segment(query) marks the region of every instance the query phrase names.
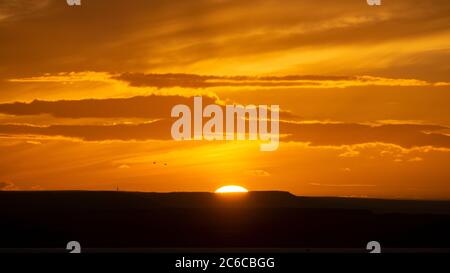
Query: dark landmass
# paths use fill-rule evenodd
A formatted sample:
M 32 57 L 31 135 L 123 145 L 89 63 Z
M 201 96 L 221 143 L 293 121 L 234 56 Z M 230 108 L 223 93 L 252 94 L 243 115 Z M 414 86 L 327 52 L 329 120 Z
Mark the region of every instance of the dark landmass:
M 250 192 L 246 194 L 224 195 L 209 193 L 158 193 L 69 191 L 16 192 L 0 191 L 0 248 L 64 248 L 68 241 L 75 240 L 81 242 L 84 248 L 310 248 L 364 248 L 368 241 L 377 240 L 386 248 L 450 248 L 450 201 L 424 201 L 313 197 L 298 197 L 286 192 Z

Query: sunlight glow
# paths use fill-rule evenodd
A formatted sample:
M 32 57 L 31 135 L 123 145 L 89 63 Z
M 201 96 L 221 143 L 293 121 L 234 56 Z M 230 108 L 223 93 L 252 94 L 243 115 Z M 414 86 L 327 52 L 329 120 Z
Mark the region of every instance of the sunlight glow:
M 221 187 L 214 192 L 216 193 L 245 193 L 249 191 L 243 187 L 234 185 L 227 185 L 229 186 L 225 186 Z

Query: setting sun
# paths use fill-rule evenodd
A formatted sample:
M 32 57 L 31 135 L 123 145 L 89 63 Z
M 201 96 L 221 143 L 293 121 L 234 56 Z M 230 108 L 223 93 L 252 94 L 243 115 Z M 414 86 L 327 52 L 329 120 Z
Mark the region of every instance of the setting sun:
M 249 191 L 243 187 L 234 185 L 227 185 L 229 186 L 225 186 L 221 187 L 214 192 L 216 193 L 245 193 Z

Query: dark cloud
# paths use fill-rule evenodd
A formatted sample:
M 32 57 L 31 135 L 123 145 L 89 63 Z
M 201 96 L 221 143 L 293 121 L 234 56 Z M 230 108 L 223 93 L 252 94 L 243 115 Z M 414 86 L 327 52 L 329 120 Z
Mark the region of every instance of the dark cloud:
M 24 115 L 30 115 L 49 114 L 55 117 L 72 118 L 145 118 L 152 119 L 169 118 L 173 106 L 180 104 L 188 105 L 193 110 L 193 97 L 149 95 L 151 96 L 140 96 L 129 98 L 97 99 L 73 100 L 47 101 L 43 101 L 35 100 L 30 103 L 23 103 L 19 102 L 0 104 L 0 113 L 19 116 Z M 223 104 L 218 103 L 214 97 L 202 96 L 202 100 L 203 106 L 211 104 L 219 104 L 224 109 Z M 281 110 L 280 114 L 281 118 L 290 119 L 297 118 L 289 112 Z
M 91 141 L 122 140 L 167 140 L 171 139 L 170 131 L 172 122 L 169 120 L 160 120 L 154 122 L 142 124 L 128 124 L 106 125 L 54 125 L 41 127 L 26 125 L 0 125 L 0 134 L 25 135 L 59 136 L 73 138 L 77 138 L 82 140 Z
M 450 136 L 438 132 L 445 129 L 447 127 L 432 125 L 396 124 L 391 124 L 374 126 L 358 124 L 302 124 L 285 122 L 280 125 L 280 132 L 290 134 L 285 140 L 306 142 L 310 142 L 313 145 L 332 145 L 334 146 L 358 144 L 376 142 L 389 143 L 408 148 L 419 146 L 429 146 L 450 148 Z
M 13 183 L 9 182 L 0 182 L 0 190 L 12 190 L 16 189 L 16 187 Z
M 127 82 L 132 86 L 143 87 L 147 87 L 168 88 L 172 87 L 195 88 L 224 87 L 255 86 L 253 87 L 286 87 L 311 86 L 319 86 L 321 81 L 356 81 L 361 80 L 356 77 L 346 76 L 331 76 L 309 75 L 272 76 L 263 76 L 259 77 L 253 76 L 219 76 L 207 75 L 185 74 L 155 74 L 133 73 L 125 73 L 114 77 L 115 79 Z
M 243 1 L 215 1 L 135 0 L 132 5 L 126 1 L 85 1 L 80 9 L 69 7 L 64 1 L 50 0 L 37 4 L 33 1 L 23 0 L 0 5 L 0 28 L 0 77 L 6 78 L 50 72 L 73 71 L 146 71 L 164 68 L 183 67 L 200 61 L 284 51 L 303 47 L 348 46 L 361 45 L 411 39 L 448 30 L 450 3 L 446 0 L 423 1 L 419 0 L 388 1 L 380 8 L 369 7 L 364 1 L 346 0 L 336 1 L 332 0 L 312 1 L 290 0 L 281 2 L 273 0 Z M 355 50 L 365 50 L 363 45 Z
M 400 124 L 372 126 L 359 124 L 303 124 L 287 122 L 280 122 L 280 133 L 288 136 L 280 139 L 284 141 L 307 142 L 314 146 L 334 146 L 349 145 L 378 142 L 398 145 L 407 148 L 429 146 L 440 148 L 450 148 L 450 136 L 438 132 L 448 128 L 434 125 L 422 125 Z M 123 140 L 123 141 L 134 140 L 171 140 L 170 130 L 174 120 L 172 119 L 165 119 L 149 123 L 139 124 L 95 125 L 55 125 L 43 127 L 39 127 L 27 125 L 0 125 L 0 134 L 7 135 L 27 135 L 60 136 L 80 139 L 90 141 Z
M 171 108 L 178 104 L 184 104 L 193 107 L 193 99 L 188 97 L 176 96 L 160 96 L 153 95 L 149 96 L 140 96 L 129 98 L 97 99 L 73 100 L 49 101 L 42 101 L 36 100 L 30 103 L 19 103 L 21 102 L 0 104 L 0 113 L 15 115 L 30 115 L 49 114 L 56 117 L 81 118 L 86 117 L 111 118 L 129 117 L 130 118 L 146 118 L 153 119 L 170 117 Z M 203 96 L 203 104 L 212 104 L 216 102 L 214 98 Z

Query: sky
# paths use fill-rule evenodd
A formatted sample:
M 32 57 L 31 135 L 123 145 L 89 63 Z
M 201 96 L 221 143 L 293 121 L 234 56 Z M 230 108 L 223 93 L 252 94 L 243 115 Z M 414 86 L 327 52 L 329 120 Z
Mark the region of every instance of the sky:
M 168 192 L 175 191 L 213 191 L 223 185 L 236 184 L 251 190 L 280 190 L 307 196 L 335 196 L 416 199 L 450 199 L 450 15 L 450 2 L 446 0 L 383 0 L 381 6 L 370 6 L 363 0 L 285 0 L 256 0 L 252 1 L 210 0 L 183 1 L 167 0 L 104 1 L 82 0 L 82 6 L 68 6 L 65 1 L 47 0 L 39 1 L 0 1 L 0 190 L 111 190 Z M 277 151 L 261 152 L 256 141 L 174 141 L 170 136 L 171 108 L 178 104 L 192 105 L 194 96 L 203 96 L 203 104 L 280 105 L 280 143 Z

